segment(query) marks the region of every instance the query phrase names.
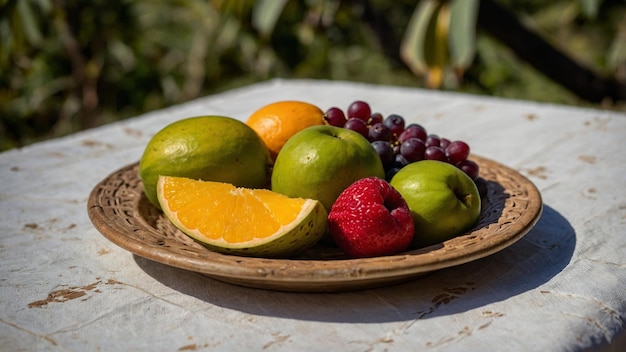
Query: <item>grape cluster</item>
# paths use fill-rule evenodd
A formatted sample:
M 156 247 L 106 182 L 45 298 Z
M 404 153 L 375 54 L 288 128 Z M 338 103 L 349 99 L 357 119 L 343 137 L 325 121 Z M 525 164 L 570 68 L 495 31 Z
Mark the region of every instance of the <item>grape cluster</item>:
M 405 125 L 405 119 L 400 115 L 392 114 L 385 117 L 380 113 L 372 111 L 370 105 L 366 102 L 358 100 L 351 103 L 345 113 L 339 107 L 331 107 L 325 113 L 324 118 L 329 125 L 346 128 L 357 132 L 368 139 L 381 158 L 386 174 L 386 179 L 390 180 L 401 168 L 413 162 L 424 160 L 435 160 L 447 162 L 454 165 L 464 172 L 474 180 L 478 179 L 479 167 L 474 161 L 468 159 L 470 148 L 467 143 L 460 141 L 451 141 L 434 134 L 429 134 L 423 126 L 414 123 Z

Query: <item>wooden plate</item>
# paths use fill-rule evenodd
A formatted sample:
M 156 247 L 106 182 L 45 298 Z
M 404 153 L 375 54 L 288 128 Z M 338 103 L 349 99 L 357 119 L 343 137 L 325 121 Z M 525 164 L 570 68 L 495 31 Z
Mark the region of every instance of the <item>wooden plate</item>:
M 108 176 L 93 188 L 88 201 L 88 214 L 95 227 L 111 242 L 139 256 L 168 265 L 200 273 L 224 282 L 257 288 L 297 292 L 334 292 L 373 288 L 406 281 L 433 271 L 458 265 L 488 256 L 509 246 L 524 236 L 537 223 L 542 211 L 542 200 L 539 192 L 532 182 L 514 170 L 496 162 L 474 155 L 470 158 L 479 164 L 481 176 L 477 183 L 482 194 L 482 208 L 479 222 L 471 231 L 443 243 L 397 255 L 363 259 L 346 259 L 339 250 L 332 246 L 320 244 L 295 259 L 266 259 L 220 254 L 212 251 L 194 241 L 172 225 L 144 196 L 137 163 L 126 166 Z

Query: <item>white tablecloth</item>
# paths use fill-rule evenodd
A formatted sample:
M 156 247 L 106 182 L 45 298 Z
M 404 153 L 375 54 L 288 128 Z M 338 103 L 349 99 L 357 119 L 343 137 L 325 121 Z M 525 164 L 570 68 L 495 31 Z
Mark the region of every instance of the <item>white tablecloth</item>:
M 103 351 L 183 351 L 187 350 L 252 351 L 423 351 L 568 351 L 624 348 L 626 315 L 626 114 L 622 113 L 405 88 L 312 80 L 274 80 L 219 94 L 72 135 L 0 154 L 0 344 L 2 350 Z M 185 117 L 207 114 L 223 114 L 243 120 L 263 104 L 286 99 L 302 99 L 326 109 L 331 106 L 345 107 L 360 98 L 384 114 L 397 113 L 447 138 L 465 140 L 472 148 L 472 152 L 515 168 L 536 184 L 543 196 L 544 212 L 536 227 L 519 242 L 489 257 L 438 272 L 405 284 L 370 290 L 333 294 L 304 294 L 275 292 L 235 286 L 138 257 L 108 241 L 94 228 L 87 215 L 86 201 L 93 186 L 113 171 L 138 160 L 148 139 L 166 124 Z

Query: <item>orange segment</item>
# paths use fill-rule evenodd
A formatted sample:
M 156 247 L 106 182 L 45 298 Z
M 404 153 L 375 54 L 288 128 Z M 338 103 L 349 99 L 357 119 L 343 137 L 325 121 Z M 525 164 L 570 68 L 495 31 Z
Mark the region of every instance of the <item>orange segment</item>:
M 319 201 L 310 199 L 292 198 L 264 189 L 252 189 L 237 187 L 227 183 L 195 180 L 181 177 L 160 176 L 157 186 L 158 199 L 164 213 L 173 224 L 186 234 L 212 249 L 222 252 L 246 255 L 265 256 L 269 257 L 290 255 L 308 248 L 314 244 L 322 237 L 326 230 L 327 213 Z
M 252 114 L 248 119 L 246 123 L 260 136 L 270 151 L 270 156 L 275 159 L 279 151 L 289 138 L 298 132 L 308 127 L 325 124 L 323 111 L 318 107 L 310 103 L 299 101 L 280 101 L 263 106 Z

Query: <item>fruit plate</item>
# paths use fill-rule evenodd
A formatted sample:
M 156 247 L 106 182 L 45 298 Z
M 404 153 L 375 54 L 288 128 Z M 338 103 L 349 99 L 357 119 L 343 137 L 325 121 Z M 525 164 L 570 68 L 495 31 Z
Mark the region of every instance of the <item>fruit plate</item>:
M 196 242 L 173 226 L 162 213 L 149 203 L 143 192 L 143 186 L 138 174 L 138 163 L 128 165 L 116 171 L 97 184 L 90 194 L 87 205 L 89 217 L 98 231 L 113 243 L 141 257 L 171 266 L 196 272 L 221 281 L 243 286 L 281 291 L 300 292 L 336 292 L 375 288 L 411 280 L 431 272 L 476 260 L 491 255 L 513 244 L 531 230 L 538 220 L 542 211 L 541 195 L 533 183 L 516 171 L 492 160 L 473 155 L 471 159 L 479 163 L 481 176 L 477 181 L 482 199 L 481 215 L 476 226 L 464 234 L 439 244 L 394 255 L 362 259 L 348 259 L 334 246 L 321 243 L 298 257 L 281 259 L 256 258 L 216 253 Z

